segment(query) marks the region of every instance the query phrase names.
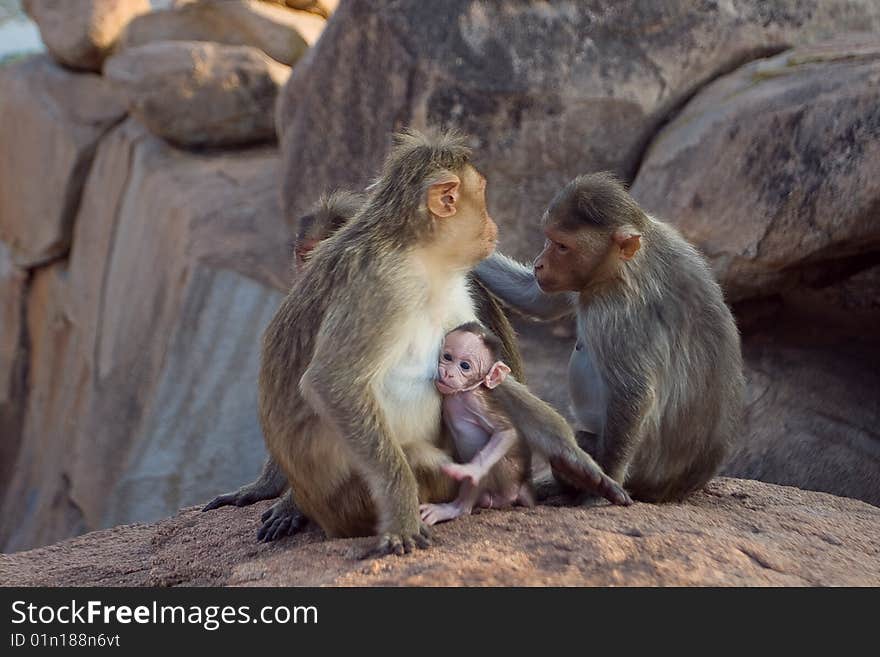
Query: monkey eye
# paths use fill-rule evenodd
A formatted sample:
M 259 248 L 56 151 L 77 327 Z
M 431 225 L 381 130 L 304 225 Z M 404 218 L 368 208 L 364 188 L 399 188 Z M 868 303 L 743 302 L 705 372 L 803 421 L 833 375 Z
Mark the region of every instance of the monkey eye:
M 469 371 L 471 367 L 469 363 L 465 361 L 462 361 L 460 365 L 462 370 L 467 371 Z
M 443 356 L 443 360 L 450 362 L 453 360 L 452 355 L 448 353 L 444 353 Z
M 568 247 L 567 246 L 563 244 L 558 242 L 554 242 L 555 245 L 558 250 L 562 253 L 564 253 L 568 251 Z

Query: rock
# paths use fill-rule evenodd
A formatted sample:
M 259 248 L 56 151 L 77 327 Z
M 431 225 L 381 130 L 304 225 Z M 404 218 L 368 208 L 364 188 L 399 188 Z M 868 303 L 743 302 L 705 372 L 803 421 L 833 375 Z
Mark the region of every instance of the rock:
M 373 539 L 326 540 L 318 529 L 268 545 L 255 543 L 254 530 L 268 501 L 246 508 L 227 508 L 205 514 L 191 508 L 156 524 L 117 527 L 28 552 L 0 555 L 0 584 L 20 586 L 173 586 L 177 585 L 316 586 L 462 586 L 671 586 L 816 585 L 877 586 L 880 582 L 880 509 L 857 501 L 751 481 L 720 478 L 685 503 L 626 507 L 564 508 L 547 506 L 525 509 L 487 511 L 435 527 L 435 546 L 402 558 L 392 557 L 369 561 L 358 559 Z
M 106 61 L 104 76 L 113 83 L 127 100 L 129 111 L 154 133 L 177 145 L 188 147 L 219 146 L 237 146 L 275 139 L 274 106 L 278 91 L 290 74 L 290 68 L 274 61 L 255 48 L 244 46 L 226 46 L 203 42 L 170 41 L 153 43 L 123 51 Z
M 27 360 L 24 324 L 25 299 L 28 281 L 27 272 L 15 266 L 8 248 L 0 241 L 0 437 L 0 500 L 12 473 L 12 469 L 19 446 L 26 393 L 26 370 Z
M 277 152 L 270 147 L 201 156 L 175 150 L 131 119 L 111 131 L 99 145 L 78 214 L 70 259 L 37 270 L 27 298 L 29 361 L 29 389 L 21 445 L 0 511 L 0 550 L 18 550 L 121 522 L 154 521 L 254 478 L 265 455 L 257 418 L 256 381 L 260 335 L 289 283 L 289 233 L 281 219 L 277 201 Z
M 141 15 L 131 22 L 121 40 L 121 48 L 127 49 L 158 41 L 207 41 L 230 45 L 252 46 L 261 50 L 277 61 L 290 66 L 296 63 L 321 34 L 325 20 L 310 12 L 290 10 L 273 4 L 251 0 L 201 0 Z
M 797 49 L 747 65 L 713 83 L 699 93 L 654 140 L 631 191 L 646 208 L 672 222 L 709 257 L 730 299 L 785 292 L 818 274 L 828 276 L 832 267 L 880 249 L 880 37 L 852 37 Z
M 856 498 L 880 506 L 880 435 L 876 429 L 880 411 L 880 335 L 865 328 L 880 325 L 880 267 L 875 267 L 838 285 L 818 291 L 803 291 L 758 312 L 748 306 L 738 307 L 744 339 L 744 353 L 748 386 L 747 430 L 724 471 L 729 474 Z
M 102 78 L 93 74 L 73 74 L 55 65 L 47 56 L 38 56 L 0 67 L 0 223 L 0 239 L 9 245 L 14 262 L 21 267 L 31 267 L 63 255 L 69 247 L 74 216 L 97 142 L 109 129 L 124 118 L 125 108 Z
M 307 11 L 318 15 L 324 18 L 329 18 L 338 7 L 340 0 L 270 0 L 268 1 L 294 9 Z
M 48 50 L 57 61 L 70 68 L 91 71 L 100 71 L 103 61 L 112 51 L 122 31 L 131 19 L 150 10 L 150 0 L 22 0 L 23 8 L 39 28 L 41 37 Z
M 704 3 L 695 11 L 693 3 L 680 0 L 605 3 L 545 2 L 490 3 L 468 0 L 443 3 L 448 14 L 439 22 L 430 2 L 352 0 L 341 5 L 319 41 L 293 73 L 279 104 L 278 124 L 283 153 L 283 208 L 288 221 L 296 218 L 326 189 L 363 186 L 375 173 L 390 143 L 391 132 L 404 126 L 450 125 L 473 135 L 477 164 L 488 176 L 489 209 L 501 224 L 501 250 L 522 258 L 532 258 L 543 240 L 537 223 L 553 195 L 576 174 L 609 168 L 631 181 L 650 136 L 702 85 L 748 60 L 843 30 L 880 28 L 880 4 L 843 0 L 836 1 Z

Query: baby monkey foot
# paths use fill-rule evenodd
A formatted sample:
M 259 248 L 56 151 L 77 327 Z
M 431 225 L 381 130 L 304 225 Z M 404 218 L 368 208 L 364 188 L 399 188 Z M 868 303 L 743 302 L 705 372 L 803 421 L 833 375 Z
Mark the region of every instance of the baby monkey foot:
M 420 505 L 420 512 L 421 520 L 427 525 L 432 525 L 457 518 L 470 513 L 465 507 L 453 502 L 454 503 L 430 504 L 424 504 Z

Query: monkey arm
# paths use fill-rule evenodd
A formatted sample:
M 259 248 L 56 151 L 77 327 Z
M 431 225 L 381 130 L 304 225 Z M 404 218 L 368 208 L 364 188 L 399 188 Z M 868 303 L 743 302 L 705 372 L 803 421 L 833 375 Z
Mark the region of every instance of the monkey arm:
M 578 488 L 597 493 L 617 505 L 629 505 L 633 501 L 619 483 L 607 475 L 591 456 L 578 446 L 572 430 L 564 418 L 550 406 L 531 393 L 527 388 L 511 377 L 507 377 L 503 383 L 492 391 L 493 402 L 506 416 L 528 446 L 548 459 L 552 467 Z
M 492 468 L 506 455 L 516 442 L 518 433 L 512 428 L 505 428 L 494 432 L 489 440 L 468 464 L 458 464 L 452 463 L 442 466 L 443 471 L 456 479 L 470 481 L 474 486 L 479 486 Z
M 496 253 L 479 263 L 474 270 L 475 274 L 490 291 L 504 303 L 522 314 L 542 320 L 551 320 L 560 318 L 570 314 L 575 310 L 567 293 L 547 294 L 541 290 L 531 269 L 500 253 Z
M 377 281 L 368 287 L 374 294 L 351 299 L 351 307 L 339 308 L 328 314 L 320 329 L 313 357 L 300 382 L 300 388 L 304 397 L 318 415 L 335 427 L 354 453 L 358 468 L 370 488 L 379 518 L 379 529 L 384 541 L 392 541 L 395 545 L 411 549 L 414 542 L 420 544 L 420 531 L 417 482 L 400 446 L 392 439 L 384 413 L 377 396 L 388 354 L 393 353 L 399 336 L 388 328 L 397 325 L 397 318 L 403 315 L 401 306 L 405 300 L 392 288 Z M 377 307 L 382 309 L 382 321 L 358 322 L 359 318 L 370 317 Z

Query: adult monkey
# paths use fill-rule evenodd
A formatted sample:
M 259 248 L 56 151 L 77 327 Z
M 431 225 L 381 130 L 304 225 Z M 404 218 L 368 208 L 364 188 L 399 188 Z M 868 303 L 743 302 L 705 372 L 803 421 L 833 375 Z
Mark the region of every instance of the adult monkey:
M 227 505 L 245 506 L 267 499 L 282 497 L 263 514 L 257 540 L 268 542 L 296 532 L 305 524 L 305 518 L 297 509 L 286 477 L 271 456 L 265 462 L 258 478 L 234 491 L 217 496 L 204 506 L 203 512 Z M 312 210 L 299 219 L 296 239 L 294 247 L 296 273 L 301 276 L 316 246 L 342 228 L 364 205 L 366 197 L 342 189 L 322 196 Z M 511 373 L 519 382 L 525 382 L 525 374 L 514 331 L 504 311 L 475 276 L 468 275 L 468 287 L 475 306 L 478 319 L 501 339 L 502 357 L 511 368 Z
M 579 176 L 556 195 L 544 216 L 545 245 L 531 269 L 497 253 L 476 267 L 477 275 L 497 297 L 516 310 L 538 319 L 552 319 L 573 313 L 577 314 L 577 342 L 568 367 L 572 410 L 583 430 L 578 433 L 578 443 L 595 457 L 605 471 L 641 501 L 677 501 L 703 486 L 719 469 L 740 426 L 744 383 L 738 330 L 705 260 L 675 229 L 648 216 L 610 173 Z

